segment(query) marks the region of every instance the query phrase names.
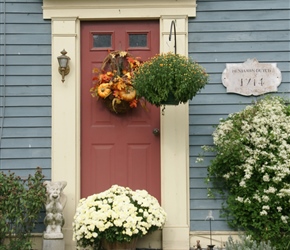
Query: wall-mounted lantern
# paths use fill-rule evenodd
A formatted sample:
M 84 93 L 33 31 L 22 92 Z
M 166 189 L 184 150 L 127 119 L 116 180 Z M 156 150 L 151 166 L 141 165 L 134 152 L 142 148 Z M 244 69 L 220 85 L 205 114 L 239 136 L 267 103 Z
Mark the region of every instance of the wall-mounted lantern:
M 59 65 L 58 72 L 59 70 L 59 72 L 62 76 L 62 82 L 66 81 L 65 80 L 65 76 L 70 72 L 70 67 L 69 69 L 68 63 L 70 59 L 68 56 L 66 56 L 67 53 L 64 48 L 60 53 L 63 55 L 57 57 L 57 58 Z

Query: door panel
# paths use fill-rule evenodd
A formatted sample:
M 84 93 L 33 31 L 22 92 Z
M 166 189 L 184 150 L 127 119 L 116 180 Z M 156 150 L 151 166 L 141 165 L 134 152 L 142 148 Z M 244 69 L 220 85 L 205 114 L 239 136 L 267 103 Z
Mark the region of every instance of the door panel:
M 103 59 L 108 55 L 108 51 L 123 50 L 130 52 L 133 56 L 140 57 L 145 60 L 159 52 L 159 21 L 127 21 L 83 22 L 81 26 L 81 67 L 82 71 L 81 82 L 82 88 L 81 101 L 81 195 L 83 197 L 106 190 L 113 184 L 127 186 L 133 189 L 145 189 L 160 200 L 160 138 L 152 133 L 153 129 L 160 127 L 160 115 L 159 108 L 147 104 L 147 110 L 139 106 L 135 109 L 130 110 L 127 114 L 121 115 L 117 115 L 107 110 L 101 100 L 97 100 L 91 97 L 89 90 L 92 86 L 92 69 L 101 66 Z

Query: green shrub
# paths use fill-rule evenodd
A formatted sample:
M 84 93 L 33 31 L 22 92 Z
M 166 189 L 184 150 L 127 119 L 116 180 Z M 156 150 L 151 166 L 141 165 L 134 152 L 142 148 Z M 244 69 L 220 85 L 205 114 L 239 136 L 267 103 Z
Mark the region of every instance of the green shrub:
M 240 236 L 240 240 L 238 241 L 237 239 L 235 242 L 231 236 L 228 238 L 228 242 L 226 242 L 225 249 L 226 250 L 276 250 L 276 248 L 271 246 L 271 243 L 269 242 L 263 242 L 263 241 L 259 243 L 254 240 L 250 239 L 252 238 L 248 236 Z
M 41 209 L 43 208 L 46 197 L 46 191 L 42 182 L 44 177 L 40 168 L 37 169 L 33 177 L 31 174 L 25 181 L 13 173 L 5 174 L 0 171 L 0 250 L 27 250 L 32 248 L 32 243 L 30 239 L 31 234 L 39 217 Z M 8 243 L 4 245 L 4 238 L 8 239 Z

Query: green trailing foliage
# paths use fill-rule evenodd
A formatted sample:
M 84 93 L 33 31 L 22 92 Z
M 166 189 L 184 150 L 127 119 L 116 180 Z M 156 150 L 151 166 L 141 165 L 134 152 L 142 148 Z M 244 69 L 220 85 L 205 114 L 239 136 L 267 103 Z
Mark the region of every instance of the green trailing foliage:
M 43 209 L 46 198 L 46 191 L 43 185 L 43 179 L 44 177 L 40 168 L 37 169 L 34 175 L 29 175 L 27 179 L 24 180 L 12 173 L 6 174 L 0 171 L 0 250 L 27 250 L 32 249 L 31 234 L 40 215 L 41 208 Z M 3 245 L 6 238 L 7 244 Z

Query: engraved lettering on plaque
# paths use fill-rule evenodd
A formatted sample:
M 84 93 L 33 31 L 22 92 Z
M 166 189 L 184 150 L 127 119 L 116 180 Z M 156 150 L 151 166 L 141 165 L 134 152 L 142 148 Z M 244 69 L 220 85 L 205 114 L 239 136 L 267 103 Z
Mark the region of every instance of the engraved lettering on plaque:
M 236 93 L 242 95 L 248 96 L 252 95 L 256 96 L 271 92 L 276 92 L 278 87 L 281 83 L 282 79 L 281 71 L 277 67 L 277 63 L 259 63 L 257 59 L 249 59 L 243 63 L 235 64 L 226 64 L 226 68 L 222 74 L 222 80 L 223 84 L 227 89 L 227 93 Z

